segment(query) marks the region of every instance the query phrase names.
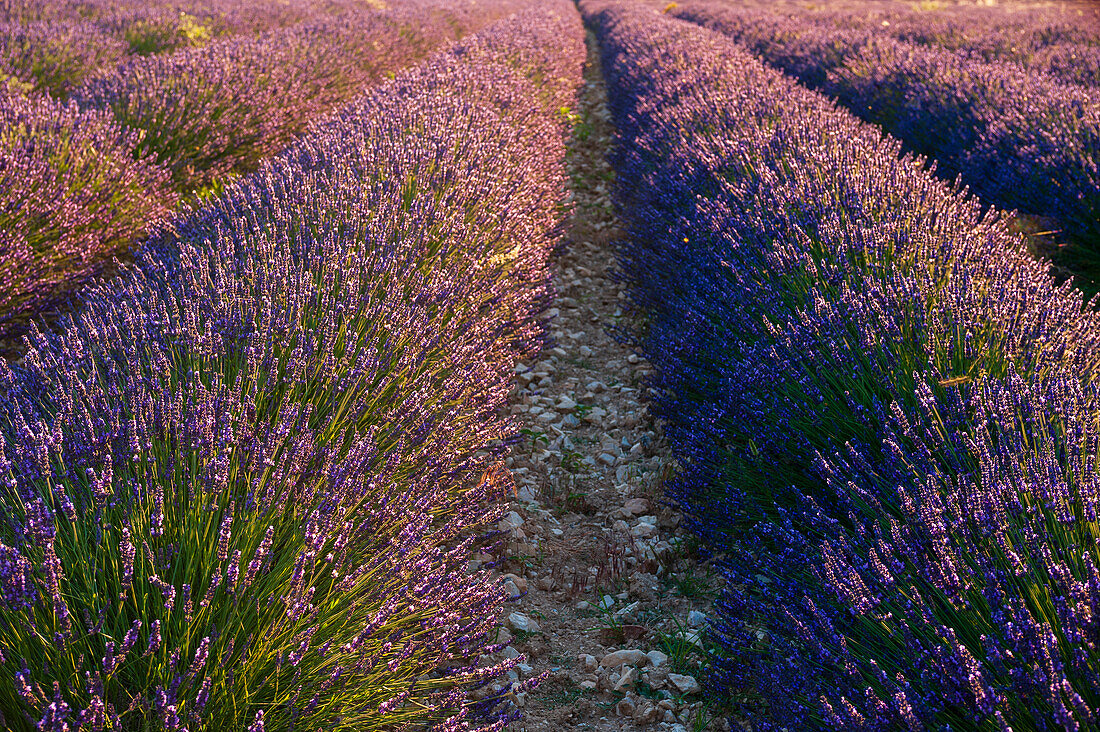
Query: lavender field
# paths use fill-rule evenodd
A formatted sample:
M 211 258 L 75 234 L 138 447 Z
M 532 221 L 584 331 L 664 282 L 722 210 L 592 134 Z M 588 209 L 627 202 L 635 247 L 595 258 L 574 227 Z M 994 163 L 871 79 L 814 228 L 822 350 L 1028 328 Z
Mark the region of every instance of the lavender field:
M 1082 1 L 702 0 L 0 0 L 0 665 L 0 729 L 63 732 L 366 730 L 1100 730 L 1100 299 L 1100 6 Z

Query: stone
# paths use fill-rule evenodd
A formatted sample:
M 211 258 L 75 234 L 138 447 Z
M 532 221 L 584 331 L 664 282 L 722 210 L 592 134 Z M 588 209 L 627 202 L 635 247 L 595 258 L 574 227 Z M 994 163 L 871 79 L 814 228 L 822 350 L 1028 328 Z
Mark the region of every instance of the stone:
M 522 654 L 512 646 L 507 646 L 502 650 L 501 655 L 505 658 L 510 659 L 519 658 Z
M 590 608 L 591 604 L 587 601 L 582 600 L 578 602 L 574 606 L 576 610 L 586 610 Z
M 658 711 L 649 701 L 642 701 L 637 705 L 633 715 L 635 721 L 642 724 L 651 723 L 655 721 L 657 716 Z
M 570 428 L 574 428 L 580 425 L 580 419 L 573 414 L 567 414 L 562 420 L 562 425 Z M 572 450 L 572 447 L 567 448 Z
M 579 686 L 583 689 L 589 691 L 594 691 L 598 685 L 598 681 L 584 680 L 579 683 Z
M 557 403 L 556 408 L 559 411 L 566 412 L 575 409 L 578 405 L 576 401 L 567 396 L 562 396 Z
M 616 460 L 616 456 L 606 452 L 599 455 L 599 461 L 603 463 L 608 466 L 613 466 Z
M 580 654 L 579 659 L 586 672 L 593 672 L 597 667 L 597 659 L 592 654 Z
M 633 717 L 636 707 L 634 699 L 629 695 L 626 696 L 616 704 L 616 715 L 623 717 Z
M 701 627 L 706 624 L 706 615 L 698 610 L 692 610 L 688 612 L 687 619 L 688 625 L 692 627 Z
M 637 670 L 632 667 L 625 669 L 620 678 L 611 688 L 615 691 L 622 692 L 633 688 L 637 681 Z
M 655 668 L 659 668 L 667 662 L 668 658 L 667 654 L 659 650 L 651 650 L 646 654 L 648 657 L 650 662 Z
M 523 632 L 535 633 L 540 631 L 540 627 L 536 621 L 521 613 L 515 612 L 508 616 L 509 625 L 515 630 Z
M 646 538 L 654 536 L 657 534 L 658 530 L 656 526 L 652 524 L 641 522 L 630 528 L 630 534 L 636 538 Z
M 669 682 L 682 694 L 687 694 L 698 693 L 701 689 L 699 683 L 693 676 L 671 673 L 667 675 Z
M 517 528 L 524 523 L 524 519 L 514 510 L 508 512 L 500 521 L 501 528 L 507 529 L 510 528 Z
M 508 579 L 504 581 L 504 587 L 509 596 L 509 600 L 514 600 L 518 599 L 522 596 L 522 592 L 513 580 Z
M 623 506 L 624 512 L 629 512 L 630 515 L 640 515 L 645 513 L 649 507 L 649 502 L 643 498 L 631 498 L 626 501 Z
M 620 649 L 607 654 L 600 660 L 600 666 L 607 668 L 613 668 L 624 664 L 635 665 L 643 665 L 649 662 L 649 658 L 643 651 L 635 649 Z
M 614 598 L 608 595 L 604 595 L 596 606 L 602 610 L 606 610 L 613 606 L 614 602 Z

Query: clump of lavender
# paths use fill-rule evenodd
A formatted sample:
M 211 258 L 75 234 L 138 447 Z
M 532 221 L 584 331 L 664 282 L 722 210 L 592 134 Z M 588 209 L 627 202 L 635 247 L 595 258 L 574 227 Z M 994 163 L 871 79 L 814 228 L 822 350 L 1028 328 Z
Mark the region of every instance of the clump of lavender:
M 61 294 L 87 279 L 110 257 L 127 247 L 131 241 L 165 218 L 176 201 L 165 170 L 131 155 L 141 136 L 123 128 L 103 112 L 81 112 L 73 105 L 56 102 L 46 97 L 28 97 L 0 85 L 0 303 L 0 330 L 9 330 L 17 320 L 55 301 Z
M 12 729 L 369 729 L 436 724 L 438 730 L 501 729 L 513 716 L 501 689 L 474 703 L 467 696 L 516 664 L 483 665 L 506 593 L 483 572 L 465 571 L 479 533 L 504 510 L 495 500 L 509 487 L 500 445 L 512 427 L 503 415 L 516 354 L 542 337 L 537 315 L 549 286 L 546 260 L 558 231 L 565 188 L 562 131 L 528 76 L 501 61 L 513 37 L 519 48 L 538 47 L 574 80 L 559 87 L 562 100 L 579 85 L 584 39 L 575 10 L 563 2 L 526 11 L 483 32 L 482 53 L 443 54 L 356 101 L 312 130 L 300 143 L 146 246 L 121 277 L 89 289 L 86 305 L 59 334 L 35 333 L 21 367 L 0 366 L 0 497 L 5 507 L 0 537 L 0 707 Z
M 55 97 L 62 97 L 87 77 L 118 62 L 125 50 L 123 45 L 89 22 L 60 22 L 43 21 L 29 24 L 0 23 L 0 83 L 6 77 L 17 80 L 29 90 L 37 93 L 46 92 Z
M 691 525 L 724 560 L 727 585 L 709 631 L 728 656 L 717 659 L 712 691 L 755 695 L 760 728 L 986 729 L 1005 723 L 1022 729 L 1093 724 L 1098 694 L 1090 592 L 1097 545 L 1093 533 L 1096 391 L 1100 321 L 1073 286 L 1058 284 L 1046 264 L 1031 259 L 998 213 L 933 178 L 918 159 L 901 156 L 901 145 L 757 61 L 719 35 L 622 3 L 581 3 L 600 36 L 615 118 L 624 144 L 617 157 L 620 204 L 632 227 L 618 261 L 649 321 L 638 345 L 657 367 L 655 408 L 686 471 L 669 489 Z M 1045 598 L 1034 593 L 1043 584 L 1056 588 Z
M 81 106 L 108 110 L 124 125 L 144 132 L 136 154 L 151 157 L 172 171 L 174 182 L 182 191 L 221 183 L 229 174 L 246 172 L 288 144 L 313 119 L 355 96 L 367 85 L 419 58 L 441 43 L 463 14 L 447 12 L 448 4 L 435 10 L 429 22 L 412 22 L 420 3 L 385 13 L 348 10 L 336 16 L 323 16 L 255 36 L 236 36 L 166 54 L 134 58 L 107 75 L 91 80 L 72 93 Z M 505 6 L 483 14 L 479 25 L 496 16 Z

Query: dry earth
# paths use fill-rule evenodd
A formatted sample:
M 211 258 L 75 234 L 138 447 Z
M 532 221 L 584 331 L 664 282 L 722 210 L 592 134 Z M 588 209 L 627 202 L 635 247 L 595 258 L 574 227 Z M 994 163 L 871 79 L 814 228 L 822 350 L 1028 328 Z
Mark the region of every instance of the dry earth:
M 690 538 L 678 531 L 679 516 L 659 503 L 663 482 L 676 469 L 659 427 L 645 409 L 645 384 L 652 367 L 614 339 L 608 331 L 629 319 L 624 285 L 613 278 L 614 243 L 621 235 L 609 195 L 614 175 L 605 158 L 614 138 L 601 71 L 590 33 L 588 63 L 569 161 L 576 213 L 569 223 L 567 243 L 554 262 L 558 296 L 550 312 L 553 343 L 533 361 L 517 365 L 511 410 L 523 424 L 522 439 L 507 460 L 519 492 L 500 528 L 508 532 L 496 555 L 483 554 L 474 562 L 497 562 L 512 597 L 502 637 L 513 641 L 502 655 L 528 657 L 511 679 L 548 674 L 535 690 L 515 697 L 525 716 L 510 727 L 516 732 L 569 729 L 602 730 L 726 730 L 729 725 L 714 716 L 700 691 L 696 677 L 702 655 L 695 649 L 716 585 L 714 573 L 693 555 Z

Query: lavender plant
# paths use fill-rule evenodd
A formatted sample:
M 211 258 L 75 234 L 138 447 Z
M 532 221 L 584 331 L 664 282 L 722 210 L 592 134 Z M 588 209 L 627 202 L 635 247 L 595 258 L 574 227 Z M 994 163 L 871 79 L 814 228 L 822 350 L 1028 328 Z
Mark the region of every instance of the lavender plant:
M 411 24 L 425 4 L 409 1 L 384 14 L 350 10 L 257 37 L 242 36 L 171 54 L 133 59 L 82 85 L 72 95 L 87 110 L 83 113 L 49 101 L 31 102 L 20 97 L 34 85 L 6 85 L 4 96 L 8 165 L 0 170 L 6 185 L 0 192 L 0 255 L 4 289 L 0 297 L 0 333 L 9 336 L 23 332 L 27 318 L 58 303 L 116 255 L 124 254 L 138 236 L 156 226 L 182 194 L 204 195 L 217 190 L 232 175 L 247 171 L 288 143 L 309 121 L 335 108 L 367 85 L 445 43 L 452 34 L 478 27 L 514 6 L 507 4 L 438 6 L 430 23 Z M 22 70 L 16 75 L 57 91 L 66 90 L 77 72 L 75 60 L 45 64 L 55 46 L 38 44 L 33 40 L 57 28 L 72 28 L 59 57 L 76 59 L 85 74 L 98 62 L 80 49 L 94 46 L 89 21 L 60 27 L 60 20 L 12 29 L 9 59 Z M 107 110 L 117 121 L 107 122 Z
M 35 333 L 22 367 L 0 366 L 5 560 L 0 607 L 0 707 L 12 729 L 379 729 L 383 728 L 500 729 L 513 717 L 497 691 L 475 704 L 466 695 L 516 663 L 482 666 L 505 594 L 483 571 L 468 575 L 465 565 L 478 534 L 504 510 L 489 503 L 508 485 L 499 447 L 511 425 L 501 416 L 516 355 L 541 340 L 538 311 L 548 289 L 546 258 L 559 226 L 564 189 L 562 129 L 529 80 L 532 73 L 567 73 L 553 103 L 567 103 L 578 85 L 584 52 L 577 13 L 565 2 L 517 14 L 459 48 L 408 71 L 313 128 L 302 141 L 147 246 L 121 277 L 90 289 L 84 309 L 58 334 Z
M 254 37 L 234 37 L 170 54 L 134 59 L 103 78 L 93 79 L 72 94 L 83 107 L 110 110 L 123 125 L 145 131 L 137 154 L 150 156 L 172 171 L 174 181 L 182 190 L 208 186 L 231 173 L 246 171 L 287 144 L 312 119 L 346 100 L 383 75 L 414 61 L 445 40 L 447 12 L 436 13 L 434 21 L 414 26 L 406 22 L 420 4 L 388 14 L 367 11 L 314 20 Z M 499 12 L 494 9 L 479 20 L 485 23 Z
M 670 497 L 723 562 L 727 585 L 709 632 L 727 651 L 710 683 L 714 692 L 755 694 L 754 725 L 760 728 L 952 729 L 1044 729 L 1093 723 L 1097 693 L 1089 589 L 1094 550 L 1090 509 L 1096 445 L 1088 430 L 1096 412 L 1096 359 L 1097 317 L 1072 286 L 1057 284 L 1046 265 L 1031 259 L 998 213 L 936 180 L 896 142 L 761 64 L 721 36 L 624 3 L 588 2 L 581 7 L 598 31 L 622 145 L 618 155 L 619 203 L 632 228 L 618 261 L 649 324 L 636 343 L 657 368 L 657 411 L 686 472 L 670 486 Z
M 0 86 L 0 330 L 6 330 L 35 311 L 54 303 L 65 290 L 95 273 L 108 258 L 166 218 L 176 200 L 166 171 L 145 160 L 131 157 L 140 135 L 122 128 L 104 112 L 80 112 L 74 105 L 58 103 L 46 97 L 32 98 Z
M 55 97 L 64 97 L 70 89 L 103 68 L 113 66 L 123 56 L 124 46 L 88 22 L 56 22 L 44 21 L 25 25 L 10 23 L 0 24 L 0 81 L 5 77 L 19 81 L 32 92 L 47 92 Z
M 805 15 L 784 16 L 763 10 L 742 11 L 725 4 L 698 2 L 672 11 L 678 15 L 727 33 L 785 71 L 831 95 L 862 118 L 878 124 L 919 153 L 935 159 L 947 180 L 960 175 L 973 191 L 992 204 L 1060 219 L 1068 235 L 1094 251 L 1100 239 L 1100 214 L 1097 141 L 1100 115 L 1093 88 L 1065 82 L 1011 62 L 977 59 L 945 49 L 920 46 L 878 37 L 873 29 L 837 31 L 828 24 L 816 24 Z

